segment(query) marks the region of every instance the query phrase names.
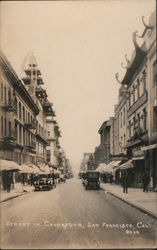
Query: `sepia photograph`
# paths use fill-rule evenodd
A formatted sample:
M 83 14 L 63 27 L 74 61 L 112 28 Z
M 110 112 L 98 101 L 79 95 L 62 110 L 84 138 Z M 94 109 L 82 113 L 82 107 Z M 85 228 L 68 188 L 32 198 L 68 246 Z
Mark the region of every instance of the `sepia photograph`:
M 44 249 L 157 249 L 157 70 L 156 47 L 156 0 L 64 0 L 10 1 L 0 0 L 0 208 L 0 249 L 4 250 L 15 249 Z

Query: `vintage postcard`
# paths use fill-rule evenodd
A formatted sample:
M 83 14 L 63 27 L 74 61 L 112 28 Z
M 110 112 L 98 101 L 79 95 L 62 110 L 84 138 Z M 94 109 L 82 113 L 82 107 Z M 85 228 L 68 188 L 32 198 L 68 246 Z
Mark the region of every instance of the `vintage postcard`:
M 137 249 L 157 249 L 157 199 L 157 76 L 156 43 L 156 0 L 130 0 L 40 1 L 1 1 L 0 3 L 0 158 L 0 179 L 1 205 L 0 224 L 1 231 L 0 244 L 0 249 Z

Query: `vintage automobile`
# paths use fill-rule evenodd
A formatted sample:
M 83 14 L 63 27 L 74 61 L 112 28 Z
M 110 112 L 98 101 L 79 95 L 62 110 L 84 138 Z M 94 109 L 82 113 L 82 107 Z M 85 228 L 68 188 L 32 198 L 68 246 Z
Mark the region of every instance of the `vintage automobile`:
M 84 185 L 86 190 L 91 188 L 96 189 L 100 189 L 100 173 L 93 170 L 89 171 L 87 171 L 86 174 L 85 184 Z
M 35 182 L 34 180 L 35 191 L 46 190 L 51 190 L 53 188 L 54 182 L 53 184 L 53 179 L 51 175 L 46 173 L 40 173 L 36 178 Z

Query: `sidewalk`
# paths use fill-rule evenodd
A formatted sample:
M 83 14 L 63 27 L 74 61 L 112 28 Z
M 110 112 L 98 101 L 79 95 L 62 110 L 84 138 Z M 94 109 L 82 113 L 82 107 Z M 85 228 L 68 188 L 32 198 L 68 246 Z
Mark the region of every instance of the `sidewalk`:
M 15 184 L 15 185 L 13 189 L 11 189 L 10 193 L 6 193 L 8 192 L 5 190 L 1 190 L 0 193 L 0 202 L 3 202 L 17 197 L 22 195 L 33 191 L 34 189 L 34 187 L 29 185 L 23 186 L 22 184 L 19 183 Z
M 155 218 L 157 218 L 157 192 L 153 192 L 149 191 L 148 193 L 143 192 L 143 190 L 139 188 L 128 188 L 128 193 L 123 193 L 123 191 L 121 185 L 112 184 L 106 183 L 107 184 L 101 183 L 101 188 L 118 198 L 131 205 L 146 213 L 147 213 Z

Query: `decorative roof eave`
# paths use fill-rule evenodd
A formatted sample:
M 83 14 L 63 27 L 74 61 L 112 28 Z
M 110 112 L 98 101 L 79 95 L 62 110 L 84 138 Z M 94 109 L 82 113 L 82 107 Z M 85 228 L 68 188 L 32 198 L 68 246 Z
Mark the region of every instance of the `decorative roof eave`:
M 135 48 L 134 52 L 133 53 L 133 54 L 131 62 L 130 60 L 127 66 L 126 67 L 127 70 L 125 75 L 122 81 L 121 80 L 121 84 L 126 85 L 128 85 L 130 82 L 133 76 L 137 69 L 141 64 L 145 57 L 147 52 L 146 51 L 146 50 L 138 45 L 136 39 L 137 35 L 137 31 L 133 32 L 133 41 Z
M 137 36 L 140 37 L 142 37 L 140 38 L 144 37 L 144 36 L 147 31 L 147 30 L 152 29 L 154 28 L 155 24 L 149 24 L 147 25 L 144 19 L 144 16 L 142 16 L 141 20 L 142 18 L 142 22 L 145 28 L 141 36 Z M 152 16 L 154 14 L 153 12 Z M 150 16 L 150 18 L 151 18 L 151 17 Z

